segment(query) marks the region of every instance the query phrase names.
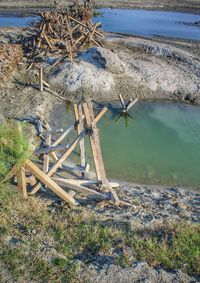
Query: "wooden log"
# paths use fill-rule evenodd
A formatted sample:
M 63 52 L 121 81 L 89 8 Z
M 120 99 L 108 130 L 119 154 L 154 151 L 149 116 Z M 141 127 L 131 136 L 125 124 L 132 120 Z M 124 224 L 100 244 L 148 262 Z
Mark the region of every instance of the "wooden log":
M 34 174 L 37 179 L 38 179 L 51 190 L 58 196 L 68 203 L 73 204 L 71 205 L 76 205 L 78 204 L 76 200 L 71 196 L 67 193 L 59 186 L 52 180 L 51 180 L 49 176 L 48 176 L 37 167 L 32 161 L 28 160 L 25 163 L 25 167 Z

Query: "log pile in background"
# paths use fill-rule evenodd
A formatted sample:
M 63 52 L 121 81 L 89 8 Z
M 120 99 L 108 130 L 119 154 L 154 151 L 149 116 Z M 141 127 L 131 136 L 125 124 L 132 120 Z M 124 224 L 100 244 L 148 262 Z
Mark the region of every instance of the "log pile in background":
M 67 57 L 72 61 L 78 52 L 89 46 L 94 45 L 101 46 L 101 43 L 98 38 L 104 35 L 98 29 L 102 23 L 93 24 L 92 21 L 93 9 L 90 1 L 88 0 L 82 5 L 75 1 L 74 4 L 68 7 L 60 6 L 56 5 L 55 8 L 50 11 L 40 12 L 40 20 L 27 30 L 27 36 L 24 40 L 24 47 L 30 58 L 34 61 L 50 53 L 56 55 Z
M 12 73 L 12 72 L 16 66 L 21 60 L 23 55 L 21 46 L 19 45 L 13 44 L 15 45 L 5 44 L 1 44 L 0 47 L 0 89 L 5 87 L 7 82 L 9 79 Z

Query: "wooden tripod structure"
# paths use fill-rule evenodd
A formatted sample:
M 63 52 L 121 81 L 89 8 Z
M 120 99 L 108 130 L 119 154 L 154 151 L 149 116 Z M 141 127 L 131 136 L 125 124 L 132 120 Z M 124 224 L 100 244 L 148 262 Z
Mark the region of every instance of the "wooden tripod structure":
M 35 151 L 36 155 L 43 155 L 43 169 L 40 168 L 30 160 L 26 160 L 22 167 L 19 170 L 15 165 L 12 170 L 12 175 L 16 175 L 18 183 L 18 189 L 22 192 L 24 197 L 37 193 L 43 185 L 55 193 L 59 197 L 72 205 L 78 204 L 75 198 L 70 195 L 64 188 L 68 188 L 81 193 L 92 196 L 97 199 L 106 200 L 111 200 L 117 207 L 121 203 L 126 204 L 118 198 L 117 194 L 113 187 L 119 186 L 118 184 L 110 183 L 107 179 L 100 145 L 99 132 L 97 127 L 97 123 L 106 112 L 108 108 L 104 107 L 95 117 L 91 101 L 83 104 L 74 105 L 75 123 L 65 131 L 62 134 L 57 140 L 52 143 L 51 135 L 53 131 L 45 120 L 41 118 L 45 131 L 45 140 L 46 146 Z M 88 169 L 88 165 L 86 164 L 85 149 L 85 143 L 84 139 L 87 134 L 89 136 L 96 173 L 96 180 L 94 181 L 83 179 Z M 78 145 L 80 148 L 80 166 L 66 166 L 64 163 Z M 59 178 L 55 176 L 57 174 L 57 170 L 65 171 L 66 169 L 71 170 L 78 170 L 82 175 L 80 179 Z M 74 128 L 77 130 L 77 136 L 70 145 L 60 145 L 64 138 L 71 133 Z M 29 185 L 31 185 L 31 191 L 27 193 L 27 173 L 31 174 L 31 178 L 29 178 Z M 58 155 L 58 151 L 62 151 L 62 156 Z

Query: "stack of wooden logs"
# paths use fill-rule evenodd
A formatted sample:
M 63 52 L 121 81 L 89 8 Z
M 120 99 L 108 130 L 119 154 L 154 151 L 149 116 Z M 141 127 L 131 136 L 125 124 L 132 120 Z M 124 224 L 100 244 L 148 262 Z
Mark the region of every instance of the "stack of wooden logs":
M 27 30 L 27 36 L 24 40 L 24 46 L 30 57 L 36 59 L 49 53 L 61 55 L 67 57 L 68 57 L 72 62 L 78 51 L 82 50 L 86 47 L 93 45 L 102 46 L 101 42 L 99 41 L 99 37 L 103 36 L 102 32 L 97 29 L 101 26 L 101 23 L 92 24 L 92 18 L 93 12 L 92 7 L 90 1 L 86 0 L 83 5 L 79 4 L 76 0 L 73 5 L 67 8 L 68 7 L 55 6 L 55 8 L 50 11 L 40 12 L 40 20 Z

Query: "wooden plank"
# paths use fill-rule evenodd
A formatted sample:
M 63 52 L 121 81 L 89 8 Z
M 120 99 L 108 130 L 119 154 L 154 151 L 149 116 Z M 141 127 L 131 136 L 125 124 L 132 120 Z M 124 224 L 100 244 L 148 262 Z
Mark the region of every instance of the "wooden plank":
M 48 176 L 37 167 L 32 161 L 28 160 L 25 163 L 25 167 L 33 173 L 31 174 L 34 174 L 37 179 L 38 179 L 51 190 L 58 196 L 68 203 L 73 204 L 71 205 L 76 205 L 78 204 L 74 198 L 67 193 L 58 185 L 52 180 L 51 180 L 49 176 Z
M 76 179 L 68 179 L 60 178 L 56 178 L 52 177 L 54 178 L 50 178 L 56 181 L 62 180 L 66 180 L 66 181 L 71 183 L 74 184 L 85 186 L 89 186 L 98 185 L 98 181 L 94 180 L 90 180 Z M 114 182 L 109 182 L 109 184 L 112 188 L 116 188 L 119 187 L 119 184 Z
M 52 167 L 48 173 L 47 172 L 47 176 L 49 176 L 49 177 L 56 172 L 56 171 L 62 164 L 66 159 L 72 152 L 76 146 L 79 142 L 84 136 L 86 134 L 85 131 L 81 133 L 72 143 L 66 151 L 56 162 Z M 31 193 L 31 195 L 36 193 L 41 187 L 41 185 L 40 183 L 36 185 L 33 189 Z
M 84 129 L 83 125 L 83 121 L 82 116 L 83 116 L 82 107 L 81 105 L 74 104 L 74 111 L 76 122 L 78 122 L 77 127 L 77 132 L 79 136 L 80 134 L 83 130 Z M 79 144 L 80 148 L 81 164 L 82 167 L 85 167 L 85 146 L 84 139 L 82 139 Z
M 101 151 L 99 138 L 98 134 L 98 130 L 96 126 L 96 123 L 94 117 L 93 109 L 90 103 L 84 103 L 83 106 L 84 111 L 86 119 L 87 126 L 91 129 L 93 133 L 92 134 L 90 137 L 90 139 L 92 151 L 95 167 L 98 181 L 101 181 L 104 186 L 107 182 L 105 170 Z
M 100 193 L 96 191 L 93 189 L 88 188 L 81 185 L 81 181 L 80 183 L 79 180 L 66 179 L 58 178 L 52 178 L 53 180 L 61 186 L 77 191 L 81 193 L 89 195 L 93 195 L 98 199 L 102 199 L 104 200 L 109 199 L 109 196 L 105 194 Z

